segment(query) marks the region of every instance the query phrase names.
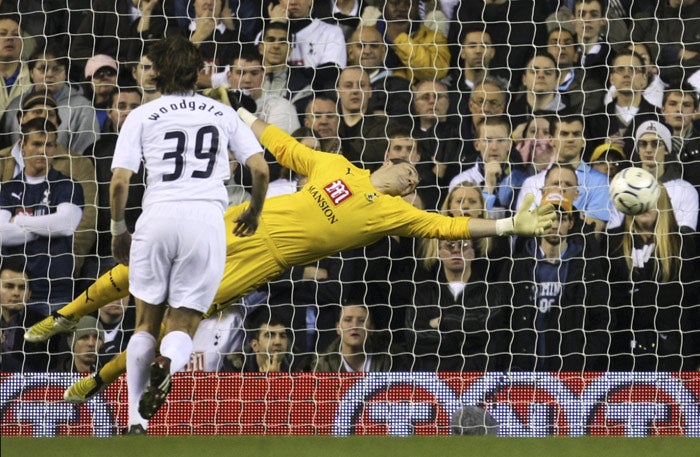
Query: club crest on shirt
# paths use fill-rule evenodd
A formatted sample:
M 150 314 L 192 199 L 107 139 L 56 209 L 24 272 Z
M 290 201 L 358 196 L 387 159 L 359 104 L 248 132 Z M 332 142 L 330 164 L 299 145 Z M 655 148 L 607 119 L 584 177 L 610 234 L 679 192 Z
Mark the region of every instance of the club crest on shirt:
M 335 206 L 337 206 L 341 203 L 348 198 L 352 196 L 352 192 L 343 181 L 339 179 L 328 184 L 324 188 L 324 190 L 328 196 Z

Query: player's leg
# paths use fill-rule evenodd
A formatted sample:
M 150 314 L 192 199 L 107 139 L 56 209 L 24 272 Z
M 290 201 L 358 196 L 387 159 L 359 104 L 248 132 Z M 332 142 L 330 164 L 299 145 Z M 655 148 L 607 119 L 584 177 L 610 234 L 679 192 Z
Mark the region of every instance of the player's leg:
M 212 302 L 223 274 L 226 257 L 225 253 L 226 243 L 223 220 L 213 205 L 205 207 L 190 207 L 188 213 L 188 218 L 179 218 L 175 227 L 178 234 L 176 251 L 169 258 L 173 259 L 167 281 L 168 286 L 167 295 L 169 310 L 164 322 L 165 326 L 165 335 L 160 345 L 160 354 L 150 366 L 150 382 L 140 401 L 139 408 L 140 414 L 147 419 L 153 416 L 163 404 L 169 392 L 172 375 L 186 367 L 193 349 L 193 337 L 202 316 Z
M 136 298 L 136 328 L 127 345 L 126 358 L 129 413 L 129 425 L 141 425 L 145 430 L 148 424 L 147 419 L 140 415 L 138 409 L 138 403 L 148 385 L 151 365 L 155 359 L 157 339 L 160 329 L 160 324 L 163 318 L 165 306 L 153 305 Z
M 24 335 L 25 340 L 32 342 L 38 342 L 45 341 L 56 334 L 72 332 L 80 318 L 97 310 L 106 304 L 123 297 L 129 295 L 128 275 L 129 267 L 119 264 L 101 276 L 80 295 L 55 313 L 29 328 Z

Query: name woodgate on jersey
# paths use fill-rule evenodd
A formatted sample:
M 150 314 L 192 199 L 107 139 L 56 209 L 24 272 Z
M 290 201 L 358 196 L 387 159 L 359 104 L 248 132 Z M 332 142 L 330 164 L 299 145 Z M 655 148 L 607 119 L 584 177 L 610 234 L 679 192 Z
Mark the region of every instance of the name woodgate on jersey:
M 165 115 L 171 112 L 182 111 L 184 110 L 193 112 L 196 111 L 210 112 L 215 116 L 223 116 L 223 112 L 218 109 L 220 108 L 206 102 L 202 102 L 188 101 L 183 99 L 178 103 L 172 103 L 167 106 L 160 107 L 157 112 L 153 112 L 147 119 L 155 121 L 159 119 L 161 114 Z

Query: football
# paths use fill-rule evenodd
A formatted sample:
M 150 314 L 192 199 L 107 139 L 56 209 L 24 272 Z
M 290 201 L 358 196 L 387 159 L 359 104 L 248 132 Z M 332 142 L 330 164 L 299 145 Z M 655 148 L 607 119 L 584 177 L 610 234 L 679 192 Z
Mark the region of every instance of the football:
M 611 182 L 609 187 L 611 200 L 617 209 L 627 215 L 638 215 L 646 212 L 654 206 L 657 201 L 660 194 L 659 186 L 656 179 L 652 174 L 641 168 L 636 167 L 632 167 L 624 170 L 615 175 Z

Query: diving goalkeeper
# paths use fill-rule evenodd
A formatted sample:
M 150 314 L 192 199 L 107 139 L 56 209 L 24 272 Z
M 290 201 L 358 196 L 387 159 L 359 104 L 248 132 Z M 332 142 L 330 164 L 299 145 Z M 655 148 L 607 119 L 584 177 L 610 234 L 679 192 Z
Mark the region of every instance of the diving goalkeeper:
M 213 303 L 207 315 L 233 304 L 247 293 L 275 278 L 292 266 L 307 264 L 344 250 L 369 245 L 386 236 L 397 236 L 459 240 L 471 238 L 514 235 L 527 236 L 540 235 L 550 226 L 555 214 L 551 204 L 530 210 L 533 195 L 527 196 L 528 201 L 514 217 L 496 220 L 461 217 L 454 218 L 420 210 L 400 198 L 413 192 L 418 184 L 418 173 L 410 162 L 399 159 L 389 160 L 373 173 L 355 166 L 341 155 L 316 151 L 302 144 L 281 130 L 258 119 L 242 107 L 238 112 L 242 119 L 249 124 L 262 145 L 268 149 L 282 166 L 308 177 L 307 183 L 298 193 L 269 198 L 265 203 L 256 233 L 248 237 L 238 237 L 233 234 L 234 221 L 247 207 L 247 203 L 229 208 L 225 214 L 227 245 L 225 272 Z M 24 338 L 32 342 L 43 341 L 58 333 L 71 332 L 80 317 L 95 311 L 105 304 L 128 295 L 128 266 L 118 265 L 102 276 L 77 298 L 57 312 L 30 328 Z M 77 382 L 66 391 L 64 398 L 69 401 L 80 402 L 88 400 L 125 371 L 125 357 L 121 354 L 107 364 L 97 373 Z

